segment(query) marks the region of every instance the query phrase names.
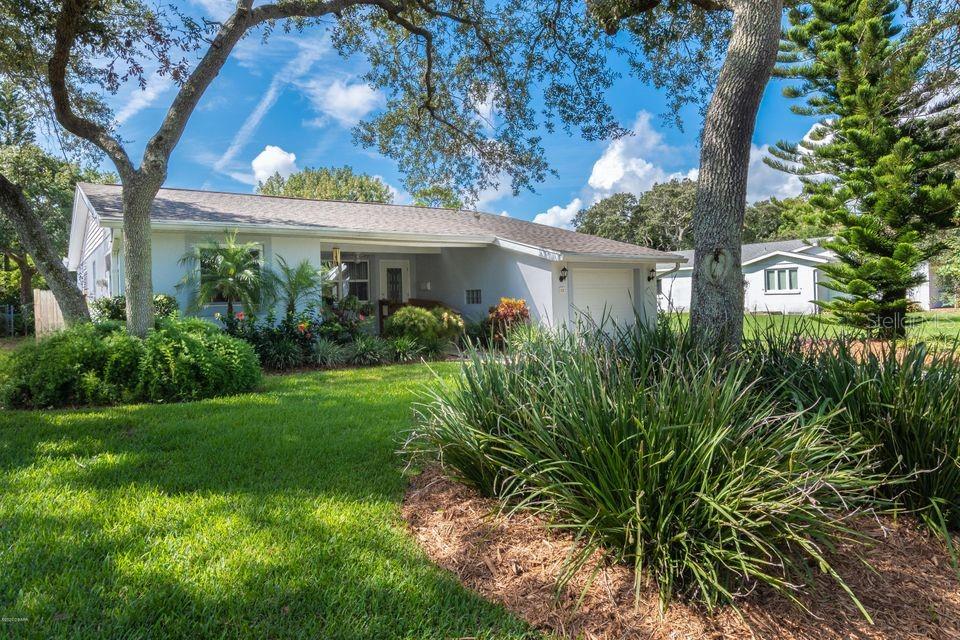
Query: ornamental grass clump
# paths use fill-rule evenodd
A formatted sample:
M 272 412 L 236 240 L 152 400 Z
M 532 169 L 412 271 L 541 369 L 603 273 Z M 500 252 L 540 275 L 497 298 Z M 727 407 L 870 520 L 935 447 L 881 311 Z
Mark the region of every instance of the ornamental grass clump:
M 801 407 L 816 405 L 837 412 L 830 425 L 838 438 L 861 437 L 872 445 L 874 461 L 887 478 L 880 492 L 900 507 L 915 513 L 934 530 L 960 529 L 960 350 L 956 345 L 934 349 L 924 343 L 884 343 L 847 336 L 817 336 L 806 327 L 787 331 L 770 331 L 745 344 L 744 351 L 785 404 Z
M 654 579 L 664 608 L 674 597 L 690 598 L 712 609 L 761 584 L 794 599 L 815 568 L 843 584 L 826 553 L 838 543 L 859 539 L 847 524 L 852 515 L 872 504 L 878 480 L 868 461 L 868 444 L 856 437 L 838 438 L 829 427 L 835 413 L 822 410 L 783 411 L 777 397 L 765 388 L 747 366 L 735 359 L 721 360 L 693 350 L 670 332 L 596 332 L 590 334 L 544 333 L 523 341 L 523 350 L 497 355 L 472 353 L 459 378 L 434 390 L 418 407 L 418 426 L 407 444 L 409 452 L 436 455 L 448 472 L 488 495 L 499 497 L 507 509 L 531 509 L 545 513 L 553 525 L 573 532 L 582 545 L 567 567 L 567 579 L 599 550 L 609 558 L 635 566 L 638 589 L 646 578 Z

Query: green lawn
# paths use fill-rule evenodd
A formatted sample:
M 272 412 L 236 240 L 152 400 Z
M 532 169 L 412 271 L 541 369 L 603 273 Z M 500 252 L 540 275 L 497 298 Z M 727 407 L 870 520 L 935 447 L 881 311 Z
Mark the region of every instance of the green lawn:
M 398 508 L 405 482 L 396 451 L 410 422 L 410 404 L 419 386 L 431 377 L 424 365 L 270 377 L 261 393 L 191 404 L 48 412 L 0 412 L 0 618 L 0 637 L 143 638 L 523 638 L 530 633 L 505 611 L 462 589 L 453 577 L 432 566 L 403 527 Z M 444 375 L 451 375 L 455 365 L 434 365 Z
M 913 324 L 908 329 L 908 338 L 918 340 L 933 340 L 941 342 L 952 342 L 960 338 L 960 311 L 950 310 L 924 312 L 911 314 L 907 317 Z M 746 314 L 744 328 L 746 336 L 751 336 L 772 326 L 782 326 L 793 327 L 800 325 L 809 327 L 815 332 L 829 335 L 845 331 L 844 327 L 829 321 L 826 316 L 809 315 L 805 316 L 795 315 Z M 689 319 L 689 314 L 671 314 L 671 322 L 685 324 Z

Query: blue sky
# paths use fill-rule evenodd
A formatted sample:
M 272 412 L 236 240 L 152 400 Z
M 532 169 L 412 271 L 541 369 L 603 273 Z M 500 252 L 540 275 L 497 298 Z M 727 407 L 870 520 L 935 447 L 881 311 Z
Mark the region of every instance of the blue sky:
M 255 33 L 242 41 L 199 105 L 172 157 L 167 186 L 252 193 L 257 180 L 278 171 L 285 173 L 309 166 L 351 165 L 357 170 L 379 176 L 396 189 L 395 202 L 409 200 L 393 161 L 352 144 L 351 126 L 383 105 L 383 97 L 362 83 L 363 59 L 342 59 L 329 45 L 320 30 L 311 30 L 303 34 L 274 34 L 265 45 Z M 610 93 L 610 101 L 619 120 L 635 134 L 617 141 L 589 142 L 560 132 L 545 136 L 546 155 L 558 175 L 537 186 L 536 192 L 513 196 L 507 184 L 483 194 L 477 208 L 559 226 L 569 225 L 575 210 L 617 191 L 642 192 L 654 183 L 676 176 L 695 175 L 698 162 L 698 135 L 702 124 L 695 106 L 684 110 L 682 132 L 660 117 L 668 109 L 664 94 L 624 74 Z M 804 135 L 812 122 L 790 113 L 779 83 L 773 82 L 768 88 L 761 107 L 754 138 L 748 199 L 793 195 L 800 190 L 796 177 L 778 173 L 762 164 L 765 146 L 781 139 L 796 140 Z M 153 76 L 145 91 L 131 84 L 111 98 L 121 132 L 135 158 L 158 125 L 176 90 L 172 84 Z M 222 16 L 231 9 L 231 0 L 190 0 L 189 10 L 199 15 Z

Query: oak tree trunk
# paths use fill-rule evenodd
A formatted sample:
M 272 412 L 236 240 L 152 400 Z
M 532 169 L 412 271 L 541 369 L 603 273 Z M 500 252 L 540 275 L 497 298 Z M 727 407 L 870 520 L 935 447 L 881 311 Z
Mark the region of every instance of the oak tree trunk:
M 52 243 L 21 189 L 0 174 L 0 210 L 8 217 L 17 233 L 21 245 L 33 259 L 37 269 L 44 278 L 57 301 L 62 313 L 65 323 L 69 326 L 77 323 L 90 321 L 90 316 L 84 295 L 79 289 L 54 248 Z
M 125 291 L 127 322 L 127 329 L 130 334 L 140 337 L 145 337 L 148 331 L 154 327 L 154 318 L 152 276 L 152 249 L 150 215 L 151 206 L 159 187 L 159 183 L 153 184 L 138 181 L 123 186 L 123 204 L 124 234 L 123 238 Z
M 741 244 L 751 143 L 760 101 L 775 64 L 781 30 L 782 0 L 737 0 L 731 4 L 733 11 L 733 28 L 725 60 L 707 112 L 703 131 L 698 184 L 693 219 L 695 253 L 693 269 L 691 312 L 691 330 L 699 343 L 721 349 L 736 349 L 743 338 L 744 288 L 741 266 Z
M 21 307 L 25 307 L 31 305 L 33 301 L 33 293 L 32 280 L 36 270 L 30 263 L 26 255 L 11 255 L 11 258 L 16 265 L 20 273 L 20 299 Z

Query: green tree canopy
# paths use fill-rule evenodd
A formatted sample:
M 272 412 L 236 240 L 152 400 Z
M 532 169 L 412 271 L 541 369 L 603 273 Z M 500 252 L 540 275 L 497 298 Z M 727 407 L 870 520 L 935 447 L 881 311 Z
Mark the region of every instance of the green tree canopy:
M 333 200 L 363 202 L 391 203 L 393 198 L 390 187 L 379 177 L 355 172 L 350 166 L 337 167 L 307 168 L 284 178 L 278 172 L 257 186 L 257 192 L 264 195 L 294 197 L 323 200 Z
M 917 268 L 943 248 L 930 240 L 938 230 L 953 226 L 960 194 L 960 183 L 950 165 L 960 157 L 960 145 L 942 132 L 953 120 L 948 111 L 960 103 L 960 96 L 941 101 L 941 110 L 913 111 L 909 96 L 924 74 L 926 40 L 902 35 L 896 20 L 901 4 L 887 0 L 815 0 L 790 12 L 790 26 L 783 44 L 778 74 L 801 81 L 784 92 L 787 96 L 804 101 L 792 107 L 796 113 L 823 118 L 812 134 L 798 144 L 779 143 L 769 164 L 801 175 L 810 205 L 819 212 L 824 222 L 837 228 L 833 239 L 823 245 L 837 253 L 838 263 L 822 266 L 830 278 L 829 286 L 841 295 L 822 304 L 842 321 L 890 338 L 904 335 L 909 290 L 927 279 Z
M 413 192 L 413 203 L 419 206 L 434 207 L 454 209 L 462 209 L 465 205 L 464 201 L 452 188 L 438 185 L 418 189 Z

